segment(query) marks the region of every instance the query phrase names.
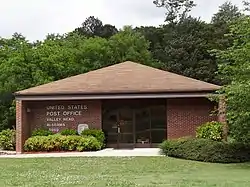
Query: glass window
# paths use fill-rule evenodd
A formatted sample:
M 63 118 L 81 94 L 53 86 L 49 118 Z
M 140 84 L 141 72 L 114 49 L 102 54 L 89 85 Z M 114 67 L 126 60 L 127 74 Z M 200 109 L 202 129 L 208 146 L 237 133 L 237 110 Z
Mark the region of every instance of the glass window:
M 157 105 L 159 106 L 154 106 L 150 107 L 151 115 L 151 133 L 152 143 L 161 143 L 166 137 L 166 126 L 167 128 L 166 119 L 166 109 L 165 105 Z
M 166 116 L 167 116 L 165 103 L 167 103 L 165 99 L 159 100 L 161 99 L 149 100 L 135 100 L 127 102 L 122 101 L 118 101 L 114 102 L 106 101 L 103 104 L 103 114 L 102 118 L 103 122 L 103 129 L 107 136 L 107 143 L 117 143 L 118 138 L 120 143 L 128 144 L 133 144 L 135 143 L 140 144 L 161 143 L 166 137 L 166 130 L 167 126 L 166 121 Z M 120 128 L 120 133 L 118 137 L 118 125 Z
M 135 110 L 135 134 L 136 143 L 140 143 L 145 144 L 145 143 L 149 144 L 150 142 L 151 137 L 150 136 L 150 112 L 148 108 L 143 108 Z

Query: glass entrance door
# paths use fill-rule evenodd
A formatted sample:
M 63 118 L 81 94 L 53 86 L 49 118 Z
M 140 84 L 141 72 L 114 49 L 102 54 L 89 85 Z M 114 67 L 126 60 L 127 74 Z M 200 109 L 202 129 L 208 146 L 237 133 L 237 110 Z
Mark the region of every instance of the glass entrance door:
M 103 129 L 106 135 L 106 139 L 108 146 L 118 148 L 130 148 L 134 147 L 135 140 L 134 133 L 134 125 L 133 110 L 128 107 L 116 108 L 109 107 L 111 108 L 105 110 L 103 113 Z
M 117 140 L 118 136 L 117 132 L 118 122 L 118 112 L 116 108 L 115 108 L 109 107 L 111 108 L 104 109 L 103 112 L 102 118 L 103 126 L 103 130 L 106 136 L 106 144 L 111 147 L 113 147 L 117 146 Z
M 166 131 L 167 126 L 166 115 L 166 100 L 161 100 L 155 99 L 157 100 L 111 100 L 103 102 L 102 127 L 105 133 L 108 147 L 117 148 L 147 147 L 152 147 L 156 146 L 163 141 L 166 137 L 167 132 Z
M 133 147 L 134 145 L 135 140 L 134 139 L 134 125 L 133 114 L 133 110 L 129 108 L 125 107 L 118 110 L 118 130 L 117 128 L 118 136 L 118 146 L 121 147 Z

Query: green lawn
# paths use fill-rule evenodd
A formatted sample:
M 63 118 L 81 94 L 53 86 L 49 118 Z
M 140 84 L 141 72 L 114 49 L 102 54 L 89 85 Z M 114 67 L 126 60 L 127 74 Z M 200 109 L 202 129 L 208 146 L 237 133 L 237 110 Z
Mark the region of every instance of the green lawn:
M 250 163 L 244 164 L 232 164 L 228 165 L 204 163 L 189 161 L 174 159 L 163 157 L 138 157 L 136 158 L 56 158 L 22 159 L 0 159 L 0 187 L 14 186 L 37 187 L 53 186 L 57 187 L 62 186 L 73 187 L 71 186 L 102 187 L 108 186 L 115 187 L 166 187 L 170 186 L 187 187 L 217 186 L 224 187 L 250 187 Z

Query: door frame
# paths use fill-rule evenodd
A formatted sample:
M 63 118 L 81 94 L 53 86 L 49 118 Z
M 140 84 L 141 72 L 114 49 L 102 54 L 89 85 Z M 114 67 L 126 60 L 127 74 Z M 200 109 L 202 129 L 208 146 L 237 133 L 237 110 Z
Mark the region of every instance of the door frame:
M 158 143 L 157 145 L 153 144 L 152 145 L 151 136 L 151 131 L 150 134 L 149 143 L 145 144 L 137 143 L 136 138 L 136 110 L 138 109 L 135 109 L 127 107 L 122 107 L 120 108 L 118 108 L 116 112 L 116 116 L 117 122 L 116 121 L 117 132 L 117 136 L 116 134 L 117 139 L 116 144 L 107 144 L 111 147 L 118 148 L 116 149 L 131 148 L 144 148 L 157 147 Z M 120 139 L 122 133 L 120 133 L 118 132 L 118 128 L 120 124 L 120 112 L 122 108 L 129 108 L 127 109 L 132 111 L 132 129 L 133 143 L 122 143 Z M 149 120 L 150 126 L 150 130 L 151 128 L 151 120 Z M 151 115 L 149 111 L 150 117 L 148 118 L 151 118 Z
M 154 129 L 152 125 L 152 121 L 151 106 L 163 106 L 163 103 L 164 103 L 165 111 L 165 131 L 167 131 L 167 114 L 166 110 L 167 110 L 166 102 L 159 102 L 155 103 L 157 104 L 151 104 L 147 105 L 146 104 L 144 109 L 147 108 L 149 109 L 149 113 L 150 133 L 149 143 L 142 144 L 137 142 L 136 125 L 136 112 L 139 108 L 140 111 L 140 107 L 135 107 L 134 109 L 134 106 L 140 106 L 135 104 L 133 104 L 134 100 L 133 101 L 127 100 L 129 101 L 109 101 L 107 102 L 103 100 L 102 103 L 102 121 L 105 119 L 105 120 L 109 121 L 108 118 L 104 118 L 103 117 L 103 110 L 105 110 L 112 111 L 113 117 L 113 121 L 111 124 L 113 123 L 113 129 L 116 129 L 116 130 L 112 130 L 110 134 L 110 138 L 111 136 L 112 142 L 107 140 L 107 147 L 114 148 L 122 149 L 125 148 L 145 148 L 156 147 L 160 144 L 158 143 L 153 143 L 152 138 L 152 130 Z M 120 111 L 125 108 L 126 108 L 132 112 L 132 139 L 132 143 L 123 143 L 119 140 L 121 140 L 121 134 L 116 131 L 118 130 L 117 127 L 120 122 Z M 107 133 L 107 138 L 109 137 L 108 132 L 110 132 L 108 129 L 112 127 L 110 127 L 110 121 L 108 127 L 107 125 L 105 129 L 105 124 L 103 121 L 102 123 L 102 129 L 106 131 Z
M 120 149 L 125 148 L 135 148 L 136 143 L 135 140 L 135 118 L 134 109 L 124 106 L 126 107 L 122 107 L 118 108 L 116 113 L 117 119 L 116 125 L 117 127 L 117 143 L 116 148 Z M 126 109 L 131 111 L 132 113 L 131 119 L 132 125 L 132 131 L 133 143 L 122 143 L 121 140 L 121 134 L 122 136 L 120 124 L 121 124 L 121 111 L 122 109 Z

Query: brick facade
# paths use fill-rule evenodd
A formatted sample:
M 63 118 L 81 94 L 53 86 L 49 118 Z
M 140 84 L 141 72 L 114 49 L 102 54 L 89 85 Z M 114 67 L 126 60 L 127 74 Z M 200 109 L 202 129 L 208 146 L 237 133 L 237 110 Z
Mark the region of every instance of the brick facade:
M 23 152 L 23 147 L 25 140 L 31 136 L 31 132 L 36 129 L 43 128 L 48 128 L 53 131 L 57 132 L 67 128 L 73 129 L 77 129 L 78 124 L 88 124 L 90 128 L 102 129 L 101 128 L 102 121 L 101 116 L 101 101 L 97 100 L 91 101 L 79 100 L 81 101 L 16 101 L 16 126 L 17 132 L 16 137 L 16 149 L 17 153 Z M 73 106 L 79 106 L 79 109 L 74 109 Z M 71 112 L 78 112 L 76 116 Z M 81 106 L 85 106 L 85 108 L 81 108 Z M 56 106 L 59 108 L 52 108 Z
M 34 129 L 46 127 L 59 131 L 65 128 L 77 129 L 77 124 L 88 124 L 90 128 L 95 128 L 102 129 L 102 100 L 85 100 L 71 101 L 16 101 L 16 120 L 17 136 L 16 149 L 19 154 L 23 151 L 23 145 L 25 141 L 31 134 Z M 210 112 L 214 109 L 215 104 L 204 98 L 190 98 L 176 99 L 166 99 L 166 106 L 167 112 L 166 116 L 167 120 L 166 129 L 167 131 L 166 138 L 171 139 L 186 136 L 194 136 L 196 127 L 208 121 L 217 120 L 217 116 L 210 116 Z M 72 109 L 71 105 L 78 106 L 82 106 L 78 109 Z M 55 127 L 51 124 L 59 125 L 57 124 L 63 124 L 63 126 Z M 71 115 L 70 111 L 73 112 L 78 112 L 77 115 Z M 119 102 L 119 100 L 114 100 L 114 102 Z M 121 102 L 125 102 L 125 100 L 121 100 Z M 81 111 L 81 115 L 79 115 L 79 111 Z M 67 117 L 66 121 L 63 120 Z M 86 108 L 80 108 L 84 106 Z
M 97 100 L 90 101 L 82 100 L 78 101 L 51 101 L 29 102 L 28 107 L 30 110 L 29 118 L 32 123 L 30 126 L 31 131 L 35 129 L 42 128 L 42 127 L 51 128 L 52 131 L 58 128 L 60 132 L 60 130 L 68 128 L 75 129 L 77 130 L 77 124 L 88 124 L 90 128 L 94 128 L 101 129 L 101 101 Z M 75 106 L 81 106 L 78 108 L 72 108 Z M 77 115 L 74 115 L 74 112 L 78 112 Z M 56 109 L 50 107 L 59 107 Z
M 25 141 L 29 136 L 29 129 L 27 128 L 28 124 L 28 122 L 26 110 L 26 103 L 22 101 L 18 100 L 16 102 L 16 152 L 18 153 L 22 153 L 23 151 L 23 146 Z
M 173 139 L 188 136 L 195 136 L 195 131 L 198 126 L 206 122 L 212 121 L 216 121 L 217 120 L 217 116 L 210 116 L 210 113 L 214 110 L 215 104 L 205 98 L 190 98 L 188 99 L 184 98 L 182 99 L 167 99 L 167 138 L 169 139 Z

